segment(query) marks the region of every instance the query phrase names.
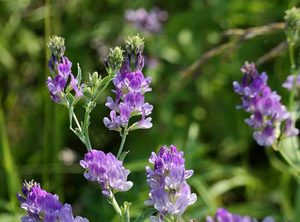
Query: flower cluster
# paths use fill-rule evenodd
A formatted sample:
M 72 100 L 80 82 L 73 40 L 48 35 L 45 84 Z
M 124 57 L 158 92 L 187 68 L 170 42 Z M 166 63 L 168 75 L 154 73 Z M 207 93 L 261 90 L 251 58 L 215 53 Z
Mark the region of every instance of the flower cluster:
M 123 127 L 129 130 L 142 129 L 147 129 L 152 127 L 151 118 L 146 116 L 151 114 L 153 106 L 148 103 L 145 103 L 144 98 L 144 93 L 151 91 L 149 84 L 152 82 L 150 77 L 145 78 L 142 72 L 144 61 L 142 54 L 144 44 L 142 40 L 139 36 L 131 38 L 127 43 L 125 60 L 121 68 L 113 81 L 115 88 L 113 91 L 117 97 L 114 100 L 110 97 L 107 98 L 106 106 L 111 109 L 110 118 L 106 117 L 103 120 L 106 127 L 111 130 L 121 131 Z M 141 119 L 128 127 L 129 122 L 130 118 L 135 116 L 141 116 Z
M 195 202 L 197 198 L 196 194 L 192 193 L 189 185 L 187 184 L 186 179 L 192 176 L 193 172 L 192 170 L 185 170 L 184 159 L 183 152 L 178 152 L 175 146 L 171 145 L 170 148 L 165 146 L 161 147 L 158 154 L 152 153 L 149 162 L 153 164 L 154 168 L 153 170 L 148 166 L 146 167 L 147 181 L 150 188 L 149 199 L 144 204 L 150 205 L 154 205 L 154 208 L 159 211 L 159 215 L 157 217 L 153 216 L 151 217 L 151 221 L 164 221 L 164 217 L 175 216 L 179 216 L 183 214 L 187 207 Z
M 129 190 L 133 184 L 131 181 L 127 181 L 127 177 L 131 171 L 125 169 L 121 161 L 118 160 L 114 155 L 110 153 L 106 154 L 102 151 L 98 150 L 91 150 L 85 154 L 84 159 L 80 161 L 80 165 L 87 171 L 84 173 L 84 177 L 88 180 L 93 181 L 97 181 L 101 185 L 102 189 L 102 194 L 107 197 L 111 197 L 113 193 L 120 191 L 124 192 Z
M 216 213 L 214 217 L 209 216 L 206 218 L 206 222 L 258 222 L 257 220 L 248 216 L 244 216 L 236 214 L 233 214 L 226 210 L 227 209 L 219 208 Z M 265 217 L 262 222 L 274 222 L 274 219 L 271 217 Z
M 298 134 L 298 129 L 294 128 L 294 124 L 291 118 L 291 114 L 287 110 L 285 106 L 280 103 L 281 97 L 267 85 L 267 81 L 268 77 L 266 73 L 259 74 L 254 64 L 245 63 L 241 70 L 244 75 L 240 84 L 236 80 L 233 84 L 235 92 L 242 96 L 242 103 L 239 107 L 251 114 L 250 118 L 246 119 L 246 123 L 255 130 L 253 136 L 259 145 L 266 146 L 270 146 L 275 144 L 278 138 L 282 135 L 288 137 L 294 136 Z
M 54 77 L 49 76 L 46 82 L 52 100 L 57 103 L 61 103 L 67 91 L 74 90 L 76 99 L 83 96 L 82 90 L 82 86 L 80 86 L 80 81 L 73 75 L 71 70 L 72 64 L 66 56 L 64 56 L 65 49 L 64 42 L 63 38 L 55 36 L 53 36 L 50 40 L 48 45 L 51 51 L 51 57 L 48 64 L 50 70 Z
M 21 208 L 25 209 L 27 211 L 28 215 L 21 217 L 22 222 L 38 222 L 42 221 L 47 222 L 88 222 L 88 220 L 79 216 L 74 218 L 70 204 L 62 204 L 59 200 L 58 196 L 47 192 L 41 188 L 39 184 L 33 181 L 29 182 L 25 182 L 22 187 L 22 194 L 18 194 L 18 199 L 21 204 Z
M 162 22 L 166 21 L 168 17 L 168 13 L 165 11 L 161 10 L 158 8 L 154 8 L 149 11 L 149 12 L 144 9 L 144 8 L 140 8 L 136 10 L 127 10 L 125 13 L 125 18 L 128 22 L 132 23 L 135 27 L 143 31 L 151 33 L 157 33 L 161 32 L 162 28 Z

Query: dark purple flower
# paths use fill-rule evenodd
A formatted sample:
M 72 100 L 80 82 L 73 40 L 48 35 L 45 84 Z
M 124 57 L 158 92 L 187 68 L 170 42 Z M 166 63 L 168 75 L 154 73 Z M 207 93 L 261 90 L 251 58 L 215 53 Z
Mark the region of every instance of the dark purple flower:
M 244 216 L 230 213 L 230 212 L 223 208 L 219 208 L 216 213 L 214 217 L 209 216 L 207 217 L 206 218 L 206 222 L 259 222 L 254 218 L 252 218 L 248 216 Z M 261 221 L 263 222 L 275 222 L 275 220 L 271 217 L 266 217 L 266 218 Z
M 133 184 L 131 181 L 127 181 L 127 178 L 130 172 L 130 171 L 126 169 L 122 164 L 122 162 L 117 159 L 114 155 L 110 153 L 106 154 L 102 151 L 93 149 L 86 153 L 83 160 L 80 161 L 80 165 L 87 171 L 84 173 L 84 177 L 88 180 L 93 181 L 97 181 L 101 185 L 102 189 L 102 194 L 107 197 L 111 197 L 112 194 L 119 191 L 123 192 L 127 191 L 131 188 Z
M 46 82 L 51 98 L 54 102 L 58 103 L 62 102 L 62 100 L 65 94 L 65 90 L 68 86 L 75 91 L 75 97 L 79 98 L 83 96 L 82 89 L 80 88 L 82 88 L 79 84 L 77 78 L 75 78 L 71 71 L 72 65 L 72 64 L 66 56 L 62 57 L 59 62 L 53 63 L 52 61 L 54 57 L 52 56 L 49 62 L 50 66 L 51 64 L 50 71 L 55 74 L 56 74 L 53 78 L 49 77 L 48 78 Z
M 276 143 L 276 142 L 281 135 L 288 137 L 294 136 L 298 134 L 298 129 L 295 128 L 290 114 L 287 110 L 285 106 L 281 104 L 281 97 L 267 85 L 267 81 L 268 77 L 266 73 L 259 74 L 254 64 L 250 64 L 246 62 L 241 70 L 244 75 L 240 83 L 235 81 L 233 84 L 234 89 L 237 94 L 241 95 L 242 103 L 238 108 L 240 108 L 251 114 L 250 118 L 246 119 L 246 123 L 256 131 L 252 135 L 259 145 L 266 146 L 270 146 Z
M 88 222 L 87 218 L 83 218 L 78 216 L 74 219 L 71 206 L 68 204 L 63 205 L 59 200 L 58 196 L 47 192 L 41 188 L 39 184 L 33 181 L 29 182 L 24 182 L 22 189 L 22 194 L 17 195 L 18 199 L 21 204 L 21 208 L 25 209 L 27 211 L 28 215 L 21 217 L 22 222 L 42 222 L 40 221 L 49 222 Z
M 63 95 L 62 95 L 67 82 L 67 78 L 66 80 L 63 76 L 60 75 L 58 75 L 53 78 L 55 79 L 53 79 L 50 77 L 49 76 L 46 83 L 48 88 L 48 89 L 50 93 L 51 98 L 54 102 L 58 103 L 60 102 Z
M 147 181 L 150 188 L 149 199 L 144 203 L 148 205 L 153 205 L 159 212 L 158 217 L 152 217 L 150 221 L 164 221 L 163 218 L 170 216 L 179 216 L 183 214 L 187 207 L 195 202 L 197 198 L 195 193 L 191 193 L 190 187 L 185 180 L 192 176 L 193 172 L 192 170 L 185 170 L 183 152 L 178 152 L 175 146 L 171 145 L 169 148 L 165 146 L 161 147 L 158 154 L 152 153 L 149 162 L 154 165 L 153 170 L 148 166 L 146 167 Z
M 127 10 L 125 13 L 125 19 L 129 22 L 133 24 L 134 26 L 142 31 L 150 33 L 158 33 L 162 31 L 162 22 L 166 21 L 168 17 L 168 13 L 165 11 L 161 10 L 158 8 L 154 8 L 147 12 L 144 8 L 140 8 L 136 10 Z

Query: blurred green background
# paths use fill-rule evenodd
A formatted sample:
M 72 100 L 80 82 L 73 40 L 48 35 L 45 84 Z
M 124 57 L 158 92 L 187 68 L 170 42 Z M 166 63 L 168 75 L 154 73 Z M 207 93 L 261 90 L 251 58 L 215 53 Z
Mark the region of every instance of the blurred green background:
M 0 222 L 16 221 L 25 212 L 19 209 L 15 194 L 20 191 L 22 181 L 34 179 L 50 192 L 58 194 L 63 202 L 72 203 L 75 215 L 85 216 L 91 221 L 118 221 L 113 210 L 101 194 L 100 186 L 84 179 L 83 170 L 78 164 L 85 152 L 85 147 L 69 129 L 67 110 L 51 101 L 45 82 L 48 75 L 46 61 L 49 54 L 46 44 L 50 35 L 56 34 L 64 37 L 66 42 L 66 54 L 73 63 L 80 63 L 85 78 L 95 70 L 105 76 L 103 61 L 110 47 L 123 44 L 126 37 L 138 33 L 145 37 L 145 55 L 148 59 L 144 69 L 145 75 L 153 77 L 152 92 L 146 95 L 146 100 L 154 105 L 153 126 L 150 130 L 141 130 L 130 133 L 125 145 L 130 151 L 125 164 L 131 171 L 129 178 L 135 184 L 129 192 L 116 195 L 119 202 L 126 200 L 132 202 L 131 212 L 133 219 L 145 209 L 144 202 L 148 196 L 148 187 L 145 181 L 145 166 L 152 151 L 157 151 L 160 146 L 173 144 L 185 152 L 187 169 L 194 169 L 195 173 L 189 182 L 199 198 L 197 203 L 189 207 L 184 217 L 184 221 L 193 218 L 203 222 L 205 215 L 213 214 L 218 207 L 225 207 L 236 213 L 246 214 L 259 218 L 270 215 L 282 222 L 292 217 L 296 181 L 288 174 L 288 169 L 275 152 L 256 145 L 252 138 L 252 131 L 243 121 L 248 115 L 234 108 L 241 102 L 232 90 L 232 82 L 241 78 L 240 67 L 246 61 L 259 61 L 258 70 L 268 72 L 270 86 L 286 99 L 286 93 L 280 86 L 289 73 L 289 64 L 283 28 L 277 28 L 252 36 L 257 30 L 250 30 L 250 36 L 238 34 L 251 27 L 266 26 L 275 22 L 283 22 L 285 9 L 298 5 L 299 1 L 265 0 L 190 0 L 166 1 L 150 0 L 139 1 L 103 0 L 99 1 L 85 0 L 34 1 L 26 0 L 0 0 L 0 137 Z M 120 143 L 119 133 L 106 130 L 101 120 L 110 112 L 104 105 L 106 97 L 102 97 L 91 118 L 90 136 L 94 148 L 116 153 Z M 124 14 L 127 9 L 145 8 L 149 10 L 155 6 L 168 12 L 168 19 L 163 24 L 163 31 L 157 34 L 145 33 L 124 20 Z M 215 55 L 200 61 L 196 69 L 190 66 L 208 51 L 223 44 L 223 48 L 217 48 Z M 80 116 L 83 110 L 77 109 Z

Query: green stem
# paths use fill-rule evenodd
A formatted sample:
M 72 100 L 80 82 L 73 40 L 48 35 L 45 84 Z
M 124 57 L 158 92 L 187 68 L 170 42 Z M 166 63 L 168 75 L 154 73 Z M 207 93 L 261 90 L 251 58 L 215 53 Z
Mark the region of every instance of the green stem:
M 296 65 L 294 53 L 294 45 L 293 43 L 289 43 L 289 53 L 291 68 L 290 67 L 291 71 L 291 74 L 295 76 L 296 79 Z M 289 95 L 289 107 L 290 111 L 293 111 L 294 109 L 294 101 L 295 93 L 297 89 L 296 88 L 294 83 L 291 91 Z
M 297 187 L 296 194 L 295 205 L 294 220 L 295 221 L 299 221 L 300 219 L 300 182 L 298 178 L 297 183 Z
M 121 217 L 121 221 L 123 222 L 123 217 L 121 209 L 119 206 L 119 205 L 115 198 L 113 194 L 112 195 L 111 199 L 110 197 L 109 200 L 110 204 L 112 205 L 116 213 Z
M 80 132 L 82 132 L 82 130 L 76 115 L 73 110 L 72 108 L 71 113 L 72 111 L 72 115 L 75 121 L 76 125 Z M 72 127 L 72 122 L 71 125 Z
M 291 73 L 294 74 L 295 74 L 296 68 L 296 64 L 294 54 L 294 45 L 293 43 L 289 43 L 289 54 L 291 66 Z
M 47 91 L 45 86 L 44 95 L 44 100 L 45 98 L 44 105 L 45 105 L 44 110 L 44 118 L 43 139 L 43 167 L 42 180 L 43 186 L 45 189 L 50 188 L 46 186 L 48 186 L 49 178 L 49 167 L 47 167 L 47 163 L 51 160 L 50 153 L 52 146 L 52 140 L 50 137 L 52 131 L 51 126 L 53 109 L 52 111 L 52 105 L 49 101 L 49 94 L 48 89 Z M 45 16 L 44 23 L 44 32 L 45 40 L 44 38 L 45 44 L 45 79 L 47 78 L 48 68 L 48 60 L 50 57 L 50 53 L 46 44 L 50 36 L 51 32 L 51 22 L 50 15 L 51 11 L 50 10 L 51 0 L 45 0 L 45 5 L 44 12 Z
M 128 132 L 128 124 L 127 124 L 124 129 L 122 136 L 122 138 L 121 142 L 117 156 L 118 160 L 119 159 L 122 153 L 126 139 Z
M 90 114 L 91 110 L 89 106 L 86 109 L 86 110 L 84 118 L 84 127 L 83 132 L 85 139 L 85 144 L 87 148 L 88 151 L 92 149 L 92 148 L 89 136 L 88 127 L 89 129 Z

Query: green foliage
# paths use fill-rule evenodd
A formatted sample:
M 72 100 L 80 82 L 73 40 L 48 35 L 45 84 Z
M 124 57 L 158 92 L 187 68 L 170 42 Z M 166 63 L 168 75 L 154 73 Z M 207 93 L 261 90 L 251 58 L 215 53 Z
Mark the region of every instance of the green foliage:
M 125 164 L 132 171 L 129 179 L 135 183 L 130 192 L 116 195 L 119 202 L 131 201 L 131 215 L 134 219 L 145 211 L 145 216 L 154 213 L 146 208 L 144 202 L 148 197 L 148 189 L 145 176 L 145 167 L 151 152 L 157 150 L 160 146 L 173 144 L 185 152 L 187 168 L 195 170 L 195 175 L 189 181 L 198 198 L 198 202 L 187 210 L 184 220 L 195 218 L 201 221 L 209 214 L 213 214 L 217 207 L 225 207 L 237 213 L 246 214 L 259 218 L 272 214 L 279 222 L 293 218 L 296 182 L 287 172 L 291 171 L 277 154 L 256 145 L 251 136 L 251 130 L 242 120 L 247 116 L 234 108 L 240 101 L 233 92 L 232 81 L 241 78 L 240 68 L 244 61 L 260 61 L 258 69 L 269 73 L 271 86 L 287 100 L 285 92 L 280 86 L 290 71 L 286 46 L 273 50 L 286 39 L 283 28 L 260 34 L 250 35 L 239 34 L 242 29 L 258 26 L 266 26 L 274 22 L 283 22 L 287 5 L 285 1 L 200 0 L 130 1 L 113 0 L 99 1 L 46 1 L 50 5 L 44 5 L 44 1 L 17 0 L 0 2 L 0 79 L 1 89 L 0 100 L 3 113 L 0 117 L 1 129 L 0 202 L 0 221 L 15 221 L 17 200 L 12 196 L 21 189 L 19 180 L 38 180 L 49 192 L 58 193 L 64 202 L 72 203 L 75 207 L 75 213 L 87 217 L 92 221 L 119 221 L 108 203 L 102 198 L 99 186 L 87 182 L 82 175 L 83 171 L 77 164 L 85 152 L 85 148 L 69 129 L 69 120 L 67 110 L 53 105 L 45 85 L 46 77 L 51 74 L 47 71 L 47 42 L 51 34 L 63 35 L 66 40 L 66 54 L 74 64 L 81 62 L 82 79 L 89 80 L 89 74 L 96 70 L 105 78 L 104 58 L 110 53 L 109 48 L 122 44 L 127 37 L 139 33 L 144 36 L 146 60 L 145 75 L 153 77 L 152 92 L 145 97 L 154 106 L 153 117 L 153 129 L 134 131 L 128 136 L 125 148 L 131 152 L 127 154 Z M 157 5 L 169 14 L 162 33 L 156 34 L 143 33 L 125 21 L 123 17 L 126 9 L 142 7 L 149 9 Z M 116 154 L 121 141 L 117 132 L 108 131 L 101 121 L 108 113 L 103 96 L 98 100 L 99 104 L 91 116 L 90 139 L 95 148 Z M 207 59 L 205 52 L 222 45 Z M 85 110 L 78 110 L 78 114 L 83 120 Z M 44 28 L 45 20 L 49 27 L 48 34 Z M 293 1 L 290 6 L 297 5 L 298 1 Z M 46 10 L 50 10 L 50 17 L 46 16 Z M 77 68 L 73 65 L 74 74 Z M 199 65 L 193 66 L 197 60 Z

